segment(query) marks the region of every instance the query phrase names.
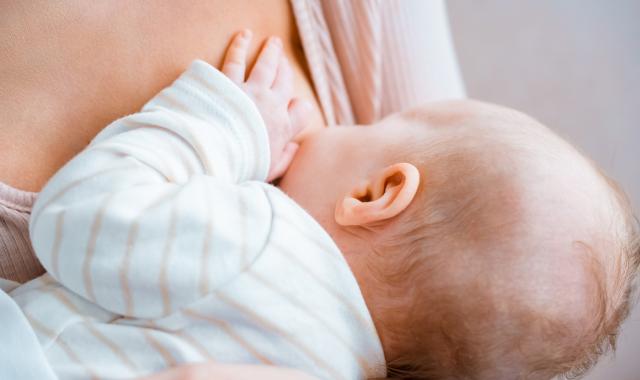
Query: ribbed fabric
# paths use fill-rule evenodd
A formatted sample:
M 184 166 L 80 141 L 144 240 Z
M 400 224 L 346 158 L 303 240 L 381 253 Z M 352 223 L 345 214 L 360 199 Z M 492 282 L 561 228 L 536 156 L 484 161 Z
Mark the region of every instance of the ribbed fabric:
M 398 112 L 424 102 L 446 99 L 465 98 L 465 92 L 452 43 L 444 1 L 404 0 L 400 1 L 360 0 L 347 1 L 291 0 L 292 5 L 317 95 L 326 118 L 328 125 L 347 125 L 372 123 L 391 113 Z
M 351 105 L 347 96 L 347 92 L 343 77 L 329 32 L 329 27 L 326 22 L 321 0 L 291 0 L 293 10 L 306 57 L 316 93 L 327 123 L 330 127 L 337 124 L 353 124 L 354 120 Z
M 18 190 L 0 182 L 0 278 L 20 282 L 24 282 L 42 274 L 44 270 L 35 256 L 29 240 L 28 225 L 30 212 L 36 197 L 36 193 Z
M 345 98 L 349 97 L 352 105 L 356 120 L 360 123 L 365 124 L 374 122 L 380 118 L 382 96 L 381 92 L 382 76 L 382 42 L 381 5 L 379 0 L 372 0 L 368 1 L 340 2 L 323 1 L 323 8 L 337 51 L 338 62 L 344 75 L 348 92 L 341 95 Z

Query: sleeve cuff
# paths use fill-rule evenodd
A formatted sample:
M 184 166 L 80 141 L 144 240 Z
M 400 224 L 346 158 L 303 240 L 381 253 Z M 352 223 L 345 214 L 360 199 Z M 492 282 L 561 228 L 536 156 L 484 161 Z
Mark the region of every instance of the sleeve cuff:
M 220 133 L 215 128 L 225 128 L 231 136 L 232 141 L 237 142 L 239 155 L 236 169 L 239 181 L 254 180 L 265 181 L 268 175 L 270 164 L 270 150 L 267 129 L 257 108 L 251 99 L 234 83 L 221 72 L 202 60 L 196 60 L 190 66 L 172 85 L 166 88 L 144 106 L 142 111 L 151 111 L 158 108 L 172 110 L 190 117 L 196 118 L 210 124 L 211 128 L 200 128 L 192 131 L 196 143 L 207 149 L 207 143 L 211 142 L 210 149 L 216 149 L 216 134 Z

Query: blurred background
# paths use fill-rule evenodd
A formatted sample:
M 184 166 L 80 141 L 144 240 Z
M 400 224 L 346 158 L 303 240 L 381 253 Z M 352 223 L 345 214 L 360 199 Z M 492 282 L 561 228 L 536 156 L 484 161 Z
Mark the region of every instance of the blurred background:
M 640 208 L 640 0 L 603 1 L 599 0 L 449 0 L 447 4 L 454 41 L 469 97 L 506 105 L 532 115 L 570 141 L 598 163 L 609 175 L 620 183 L 631 199 L 636 211 Z M 640 307 L 636 306 L 623 328 L 616 355 L 605 358 L 584 378 L 588 380 L 640 380 Z

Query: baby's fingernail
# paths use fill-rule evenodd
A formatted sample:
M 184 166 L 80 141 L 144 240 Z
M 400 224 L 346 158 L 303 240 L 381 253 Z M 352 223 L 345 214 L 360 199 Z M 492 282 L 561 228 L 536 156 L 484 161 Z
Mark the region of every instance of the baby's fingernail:
M 280 38 L 278 37 L 272 37 L 272 42 L 276 44 L 277 46 L 282 47 L 282 42 Z
M 245 39 L 246 39 L 250 38 L 252 34 L 251 30 L 248 29 L 244 29 L 241 33 L 241 37 Z

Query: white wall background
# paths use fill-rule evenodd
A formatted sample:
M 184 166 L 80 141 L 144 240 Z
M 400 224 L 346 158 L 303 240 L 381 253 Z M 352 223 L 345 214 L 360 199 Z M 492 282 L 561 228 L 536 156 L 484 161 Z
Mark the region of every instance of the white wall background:
M 535 117 L 575 144 L 603 167 L 606 172 L 620 183 L 633 201 L 636 210 L 640 210 L 640 0 L 473 0 L 449 0 L 448 7 L 455 44 L 468 92 L 471 97 L 506 105 L 523 111 Z M 592 380 L 640 380 L 640 307 L 636 307 L 629 320 L 625 323 L 615 358 L 604 359 L 585 379 Z

